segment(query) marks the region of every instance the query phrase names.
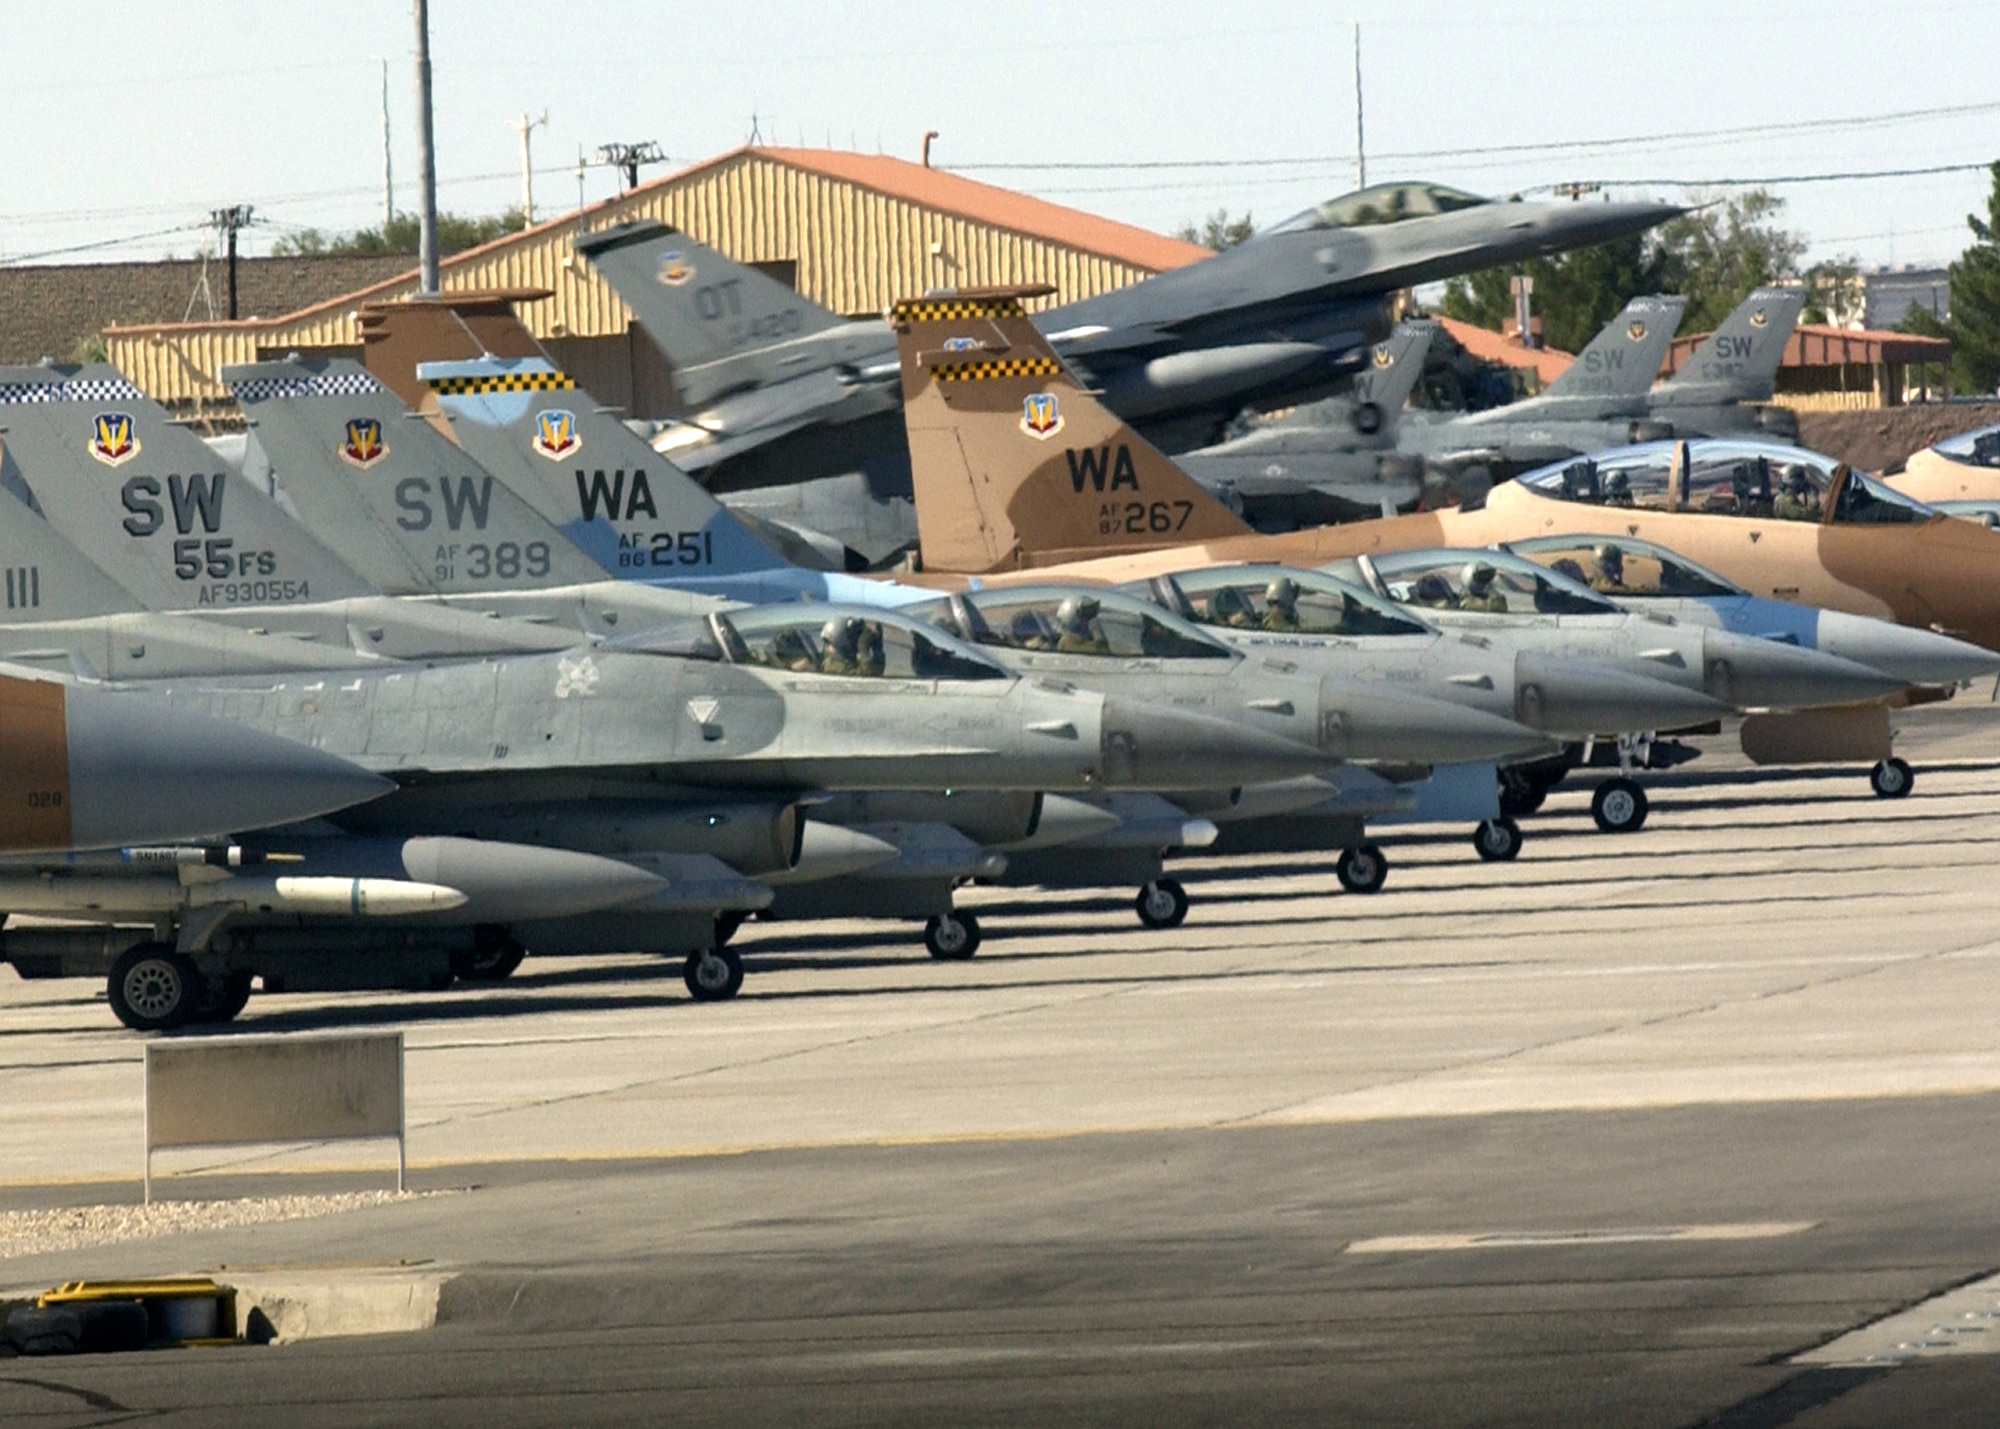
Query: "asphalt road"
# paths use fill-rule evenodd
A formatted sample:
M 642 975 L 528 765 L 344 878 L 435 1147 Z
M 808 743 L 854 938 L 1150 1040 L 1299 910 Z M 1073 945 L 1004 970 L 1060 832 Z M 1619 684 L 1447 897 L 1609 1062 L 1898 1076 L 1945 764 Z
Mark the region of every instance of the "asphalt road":
M 434 1331 L 263 1347 L 0 1363 L 0 1424 L 816 1423 L 1861 1425 L 1991 1423 L 2000 1357 L 1971 1355 L 1894 1367 L 1805 1368 L 1791 1357 L 2000 1265 L 2000 998 L 1993 851 L 2000 838 L 2000 711 L 1965 703 L 1912 715 L 1906 743 L 1920 780 L 1908 801 L 1875 801 L 1855 772 L 1773 776 L 1712 759 L 1704 779 L 1659 779 L 1649 828 L 1618 840 L 1586 832 L 1583 792 L 1559 793 L 1515 866 L 1479 865 L 1460 830 L 1397 846 L 1388 892 L 1348 897 L 1316 859 L 1213 860 L 1186 869 L 1196 911 L 1177 934 L 1139 930 L 1124 895 L 979 893 L 989 942 L 972 964 L 931 964 L 906 928 L 749 926 L 740 937 L 751 975 L 735 1004 L 695 1007 L 672 971 L 630 958 L 536 964 L 499 989 L 409 997 L 369 994 L 253 999 L 243 1030 L 401 1025 L 409 1038 L 412 1184 L 467 1191 L 327 1217 L 0 1261 L 0 1286 L 219 1267 L 395 1265 L 448 1275 Z M 0 1209 L 136 1199 L 138 1039 L 113 1027 L 97 989 L 0 977 Z M 384 1157 L 347 1146 L 307 1152 L 176 1153 L 170 1194 L 208 1196 L 382 1184 Z

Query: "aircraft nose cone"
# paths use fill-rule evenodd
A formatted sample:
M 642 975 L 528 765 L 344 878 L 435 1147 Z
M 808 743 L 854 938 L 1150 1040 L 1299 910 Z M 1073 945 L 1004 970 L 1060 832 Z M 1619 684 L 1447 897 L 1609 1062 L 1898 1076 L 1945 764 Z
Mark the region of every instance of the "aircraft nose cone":
M 65 701 L 73 840 L 78 847 L 99 847 L 229 833 L 301 821 L 377 798 L 395 786 L 389 781 L 339 757 L 286 738 L 132 696 L 70 686 Z
M 1729 712 L 1731 707 L 1699 691 L 1585 661 L 1566 660 L 1537 652 L 1524 651 L 1516 658 L 1517 712 L 1522 724 L 1544 732 L 1574 739 L 1595 734 L 1672 728 L 1706 722 Z
M 1107 696 L 1102 715 L 1104 782 L 1114 787 L 1161 790 L 1220 787 L 1284 779 L 1325 769 L 1337 760 L 1305 744 L 1222 719 L 1139 700 Z
M 1405 695 L 1331 678 L 1322 683 L 1321 708 L 1322 745 L 1330 752 L 1348 759 L 1430 763 L 1506 760 L 1546 755 L 1556 748 L 1547 737 L 1512 720 L 1456 704 L 1421 696 Z
M 1584 201 L 1556 206 L 1556 215 L 1545 228 L 1552 235 L 1560 235 L 1566 246 L 1582 246 L 1611 240 L 1642 232 L 1691 212 L 1689 208 L 1674 204 L 1654 201 L 1629 201 L 1598 203 Z
M 1821 611 L 1818 622 L 1817 649 L 1859 663 L 1913 684 L 1947 685 L 2000 673 L 2000 653 L 1929 630 L 1896 625 L 1887 621 L 1841 612 Z
M 1795 709 L 1852 703 L 1881 698 L 1904 689 L 1909 682 L 1873 668 L 1826 653 L 1711 629 L 1704 631 L 1704 686 L 1709 694 L 1739 709 Z

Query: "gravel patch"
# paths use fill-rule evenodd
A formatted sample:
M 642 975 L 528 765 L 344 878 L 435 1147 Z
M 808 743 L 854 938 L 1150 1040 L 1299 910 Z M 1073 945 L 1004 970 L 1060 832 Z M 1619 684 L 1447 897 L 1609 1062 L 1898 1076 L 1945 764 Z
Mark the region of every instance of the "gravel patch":
M 0 1212 L 0 1260 L 190 1232 L 220 1230 L 260 1223 L 310 1218 L 388 1205 L 452 1192 L 411 1192 L 377 1191 L 319 1195 L 299 1195 L 228 1200 L 158 1201 L 150 1205 L 108 1205 Z

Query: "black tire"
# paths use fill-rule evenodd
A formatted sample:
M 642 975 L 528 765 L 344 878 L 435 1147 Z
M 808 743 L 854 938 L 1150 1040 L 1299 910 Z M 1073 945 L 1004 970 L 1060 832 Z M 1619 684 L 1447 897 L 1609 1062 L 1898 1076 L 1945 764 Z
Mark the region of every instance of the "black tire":
M 715 945 L 719 947 L 726 946 L 733 938 L 750 916 L 745 911 L 732 911 L 718 912 L 715 919 Z
M 1481 860 L 1492 862 L 1511 861 L 1518 856 L 1523 844 L 1523 835 L 1517 823 L 1511 818 L 1503 816 L 1499 819 L 1482 821 L 1475 829 L 1472 842 Z
M 926 949 L 933 958 L 946 961 L 968 960 L 975 955 L 982 937 L 977 917 L 969 912 L 955 911 L 933 916 L 926 923 L 924 937 Z
M 1907 762 L 1899 758 L 1891 757 L 1876 764 L 1870 773 L 1869 781 L 1874 793 L 1880 798 L 1897 799 L 1906 797 L 1914 785 L 1914 770 Z
M 190 1019 L 191 1023 L 205 1025 L 220 1025 L 230 1023 L 243 1011 L 252 993 L 253 974 L 239 971 L 230 973 L 218 978 L 206 979 L 206 994 L 197 1013 Z
M 1191 903 L 1183 886 L 1174 878 L 1163 878 L 1145 883 L 1136 897 L 1136 912 L 1141 923 L 1149 929 L 1161 930 L 1180 926 L 1185 920 Z
M 1620 777 L 1608 780 L 1599 785 L 1592 797 L 1592 815 L 1599 829 L 1607 833 L 1631 833 L 1643 827 L 1649 811 L 1649 801 L 1642 787 L 1632 779 Z
M 739 955 L 723 947 L 690 954 L 684 966 L 684 982 L 695 1000 L 701 1002 L 724 1001 L 734 997 L 741 988 L 744 976 L 743 966 Z
M 459 978 L 469 982 L 496 983 L 505 980 L 517 970 L 527 955 L 527 949 L 515 939 L 502 935 L 496 938 L 482 939 L 470 950 L 453 954 L 451 961 L 452 972 Z
M 1343 886 L 1348 892 L 1370 894 L 1379 892 L 1385 884 L 1389 867 L 1388 859 L 1378 845 L 1366 843 L 1344 849 L 1336 862 L 1335 873 Z
M 113 962 L 107 981 L 108 998 L 115 1016 L 130 1029 L 142 1031 L 165 1030 L 185 1025 L 197 1017 L 207 995 L 204 980 L 192 961 L 165 942 L 146 942 L 126 950 Z

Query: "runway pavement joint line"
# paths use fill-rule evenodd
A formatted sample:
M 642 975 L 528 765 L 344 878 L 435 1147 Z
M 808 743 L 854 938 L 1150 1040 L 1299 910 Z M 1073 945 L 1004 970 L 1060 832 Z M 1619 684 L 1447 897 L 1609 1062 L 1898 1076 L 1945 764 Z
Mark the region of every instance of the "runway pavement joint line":
M 1806 1232 L 1820 1224 L 1814 1221 L 1699 1224 L 1671 1226 L 1558 1229 L 1385 1236 L 1356 1240 L 1345 1247 L 1345 1255 L 1444 1252 L 1502 1248 L 1555 1248 L 1571 1246 L 1663 1242 L 1734 1241 L 1782 1237 Z
M 1864 1325 L 1825 1344 L 1790 1358 L 1789 1364 L 1854 1368 L 1892 1366 L 1917 1359 L 2000 1353 L 2000 1273 L 1965 1283 L 1903 1310 Z

